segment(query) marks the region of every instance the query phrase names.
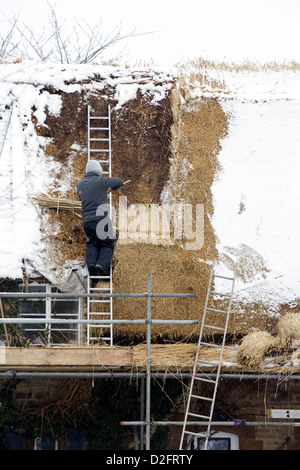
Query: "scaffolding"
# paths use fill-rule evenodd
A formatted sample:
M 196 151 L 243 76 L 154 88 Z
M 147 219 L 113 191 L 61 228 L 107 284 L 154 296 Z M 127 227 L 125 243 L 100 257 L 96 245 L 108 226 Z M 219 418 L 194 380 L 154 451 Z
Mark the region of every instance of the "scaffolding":
M 19 371 L 13 370 L 0 372 L 1 379 L 75 379 L 123 379 L 141 379 L 140 391 L 141 399 L 141 407 L 140 420 L 128 421 L 119 421 L 122 426 L 140 426 L 140 450 L 144 450 L 144 429 L 145 431 L 145 450 L 150 450 L 150 437 L 151 427 L 155 425 L 166 426 L 183 426 L 184 421 L 160 421 L 151 419 L 150 410 L 151 397 L 150 389 L 151 379 L 190 379 L 191 372 L 151 372 L 151 324 L 199 324 L 199 320 L 160 320 L 152 319 L 151 302 L 153 298 L 195 298 L 196 294 L 164 293 L 159 294 L 151 292 L 151 276 L 147 277 L 147 291 L 142 293 L 113 293 L 101 294 L 79 293 L 74 294 L 56 293 L 4 292 L 0 292 L 0 298 L 38 298 L 42 299 L 47 297 L 61 299 L 87 298 L 90 296 L 134 298 L 147 298 L 147 314 L 145 319 L 126 320 L 116 319 L 106 321 L 116 324 L 127 324 L 133 323 L 146 325 L 146 338 L 147 346 L 146 371 L 115 372 L 115 370 L 109 371 L 99 371 L 63 372 Z M 256 381 L 260 380 L 291 381 L 300 381 L 300 374 L 268 374 L 246 373 L 242 371 L 238 373 L 222 373 L 222 380 L 245 380 Z M 230 421 L 211 421 L 210 424 L 215 427 L 234 427 L 245 426 L 254 427 L 265 426 L 269 427 L 276 426 L 299 426 L 300 422 L 284 421 L 257 421 L 234 420 Z M 34 323 L 38 319 L 10 318 L 3 315 L 0 319 L 1 325 L 13 324 Z M 59 324 L 68 322 L 86 324 L 91 320 L 83 319 L 73 320 L 50 319 L 40 318 L 40 322 Z M 204 373 L 197 372 L 195 377 L 216 378 L 216 373 L 208 371 Z M 207 424 L 202 421 L 194 421 L 190 424 L 200 425 Z M 105 320 L 98 320 L 101 324 Z
M 89 299 L 90 297 L 113 298 L 119 297 L 128 298 L 146 298 L 147 302 L 147 313 L 145 319 L 136 319 L 130 320 L 114 319 L 100 320 L 79 318 L 70 320 L 66 319 L 48 318 L 10 318 L 2 316 L 0 319 L 0 324 L 6 325 L 9 324 L 44 324 L 65 324 L 69 322 L 73 324 L 83 324 L 88 326 L 90 323 L 102 325 L 125 324 L 146 324 L 146 372 L 145 376 L 146 380 L 145 430 L 146 428 L 145 437 L 146 450 L 150 450 L 150 429 L 152 424 L 150 412 L 151 392 L 151 324 L 188 324 L 195 325 L 200 322 L 197 320 L 157 320 L 152 318 L 152 298 L 195 298 L 196 294 L 174 293 L 152 293 L 151 284 L 151 276 L 147 276 L 147 291 L 143 293 L 100 293 L 76 293 L 72 294 L 47 292 L 40 292 L 36 293 L 28 292 L 0 292 L 0 299 L 5 298 L 34 299 L 42 299 L 53 298 L 57 300 L 68 299 Z M 141 422 L 141 427 L 145 424 Z M 65 377 L 63 374 L 59 377 Z

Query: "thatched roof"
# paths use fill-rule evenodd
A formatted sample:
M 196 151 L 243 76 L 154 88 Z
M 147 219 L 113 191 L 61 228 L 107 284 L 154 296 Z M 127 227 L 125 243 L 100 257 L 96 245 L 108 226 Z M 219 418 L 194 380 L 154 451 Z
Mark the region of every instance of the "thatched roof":
M 195 293 L 197 299 L 158 299 L 153 302 L 153 318 L 164 319 L 184 319 L 201 321 L 212 260 L 219 257 L 217 246 L 219 241 L 212 225 L 214 206 L 212 186 L 218 177 L 220 170 L 218 155 L 228 130 L 228 118 L 218 97 L 219 89 L 214 93 L 205 93 L 195 96 L 194 88 L 174 77 L 145 71 L 141 73 L 127 71 L 131 76 L 129 82 L 136 85 L 136 95 L 120 105 L 116 99 L 120 83 L 118 73 L 113 71 L 107 80 L 98 76 L 87 78 L 80 85 L 80 80 L 64 80 L 64 88 L 57 90 L 52 86 L 46 86 L 40 91 L 59 95 L 62 103 L 59 116 L 46 111 L 44 126 L 36 122 L 36 135 L 48 138 L 44 150 L 45 158 L 59 163 L 59 171 L 53 173 L 54 183 L 48 196 L 77 200 L 76 183 L 84 175 L 87 153 L 87 129 L 86 108 L 89 103 L 97 115 L 106 114 L 108 103 L 112 105 L 112 169 L 114 175 L 131 181 L 114 195 L 113 204 L 117 206 L 119 196 L 126 196 L 129 204 L 160 204 L 164 201 L 173 204 L 181 203 L 204 204 L 204 245 L 199 249 L 187 251 L 184 247 L 185 240 L 176 240 L 172 245 L 140 241 L 124 243 L 117 239 L 113 262 L 114 292 L 145 292 L 147 275 L 152 275 L 152 291 L 157 292 Z M 43 240 L 46 246 L 49 264 L 55 264 L 58 270 L 66 261 L 79 260 L 84 261 L 86 241 L 81 220 L 76 214 L 52 210 L 41 209 L 41 225 Z M 288 310 L 295 311 L 296 307 L 281 305 L 274 315 L 269 315 L 267 306 L 259 299 L 241 304 L 234 301 L 229 326 L 229 335 L 234 341 L 237 336 L 246 334 L 253 328 L 273 334 L 280 314 Z M 153 327 L 153 338 L 160 341 L 196 339 L 199 332 L 199 326 L 168 326 Z M 114 317 L 118 319 L 131 319 L 145 317 L 146 305 L 144 300 L 114 300 Z M 246 277 L 255 278 L 251 269 L 264 275 L 268 270 L 260 256 L 253 257 L 244 245 L 242 252 L 242 263 L 237 270 L 239 279 Z M 115 326 L 116 338 L 127 338 L 128 342 L 146 338 L 143 326 Z M 167 85 L 159 99 L 153 99 L 152 88 L 162 89 L 164 80 Z M 221 259 L 230 267 L 233 258 Z M 76 84 L 76 89 L 73 93 L 65 89 Z M 222 308 L 222 303 L 217 299 L 214 306 Z M 64 194 L 59 194 L 57 189 L 65 186 Z M 218 326 L 220 318 L 216 317 L 212 320 Z M 202 90 L 206 83 L 202 83 L 199 89 Z

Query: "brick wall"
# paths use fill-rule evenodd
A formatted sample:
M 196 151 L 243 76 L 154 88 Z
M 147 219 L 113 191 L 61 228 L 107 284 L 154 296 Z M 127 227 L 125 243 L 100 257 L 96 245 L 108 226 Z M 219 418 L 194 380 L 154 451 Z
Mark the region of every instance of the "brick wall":
M 241 424 L 237 426 L 218 426 L 217 430 L 228 433 L 237 434 L 239 438 L 240 450 L 300 450 L 300 428 L 293 426 L 268 426 L 267 422 L 293 422 L 297 420 L 277 420 L 268 418 L 267 411 L 272 408 L 279 409 L 300 409 L 300 382 L 289 380 L 262 380 L 221 380 L 218 390 L 213 421 L 220 421 L 225 419 L 229 422 L 235 421 Z M 168 447 L 169 451 L 178 449 L 182 428 L 181 426 L 172 426 L 172 439 Z M 184 421 L 184 408 L 182 404 L 172 419 L 179 421 Z M 243 425 L 243 421 L 265 423 L 265 425 L 251 426 Z M 195 406 L 193 411 L 203 412 Z

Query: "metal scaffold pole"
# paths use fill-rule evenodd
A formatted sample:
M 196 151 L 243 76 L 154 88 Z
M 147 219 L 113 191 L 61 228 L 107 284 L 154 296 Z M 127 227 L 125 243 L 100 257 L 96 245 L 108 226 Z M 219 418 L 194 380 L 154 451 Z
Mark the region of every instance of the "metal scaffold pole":
M 104 297 L 111 298 L 115 297 L 126 298 L 147 298 L 147 313 L 145 319 L 128 320 L 116 319 L 102 319 L 98 320 L 89 318 L 65 319 L 38 317 L 32 318 L 16 317 L 12 318 L 4 317 L 0 318 L 0 324 L 57 324 L 83 324 L 88 327 L 91 322 L 95 325 L 132 324 L 144 324 L 146 328 L 146 374 L 141 374 L 141 388 L 140 433 L 140 449 L 144 449 L 144 444 L 146 450 L 150 450 L 151 426 L 151 381 L 152 377 L 151 370 L 151 328 L 152 324 L 176 324 L 180 325 L 187 324 L 194 325 L 200 322 L 197 320 L 160 320 L 152 319 L 152 297 L 157 298 L 195 298 L 196 294 L 172 294 L 168 293 L 156 294 L 152 293 L 151 288 L 151 276 L 147 276 L 147 291 L 143 293 L 114 293 L 110 292 L 102 293 L 84 293 L 70 294 L 47 292 L 0 292 L 0 299 L 5 298 L 9 298 L 30 299 L 38 301 L 41 299 L 79 299 L 86 298 L 88 301 L 91 296 L 95 298 L 100 297 Z M 59 373 L 59 377 L 77 377 L 72 373 Z M 9 378 L 10 372 L 0 373 L 0 377 Z M 83 372 L 76 376 L 86 377 L 90 374 Z M 14 371 L 14 376 L 22 377 L 22 373 Z M 58 377 L 53 373 L 47 373 L 46 376 Z M 97 374 L 93 372 L 92 377 L 96 378 Z M 42 372 L 38 377 L 45 377 Z M 124 376 L 132 376 L 132 372 Z M 145 430 L 145 443 L 144 443 L 144 428 Z M 104 377 L 101 372 L 99 377 Z
M 150 450 L 150 417 L 151 411 L 150 413 L 151 393 L 151 276 L 148 276 L 147 281 L 147 366 L 146 389 L 146 450 Z

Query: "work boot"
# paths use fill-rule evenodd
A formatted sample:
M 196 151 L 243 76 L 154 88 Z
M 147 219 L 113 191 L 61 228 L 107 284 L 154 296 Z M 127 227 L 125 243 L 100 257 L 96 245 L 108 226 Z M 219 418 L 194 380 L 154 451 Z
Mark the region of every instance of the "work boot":
M 97 275 L 100 276 L 109 276 L 109 271 L 105 271 L 102 267 L 101 265 L 97 265 L 95 266 L 97 273 Z
M 97 270 L 95 265 L 91 264 L 92 265 L 88 265 L 88 269 L 90 277 L 91 276 L 97 276 Z

